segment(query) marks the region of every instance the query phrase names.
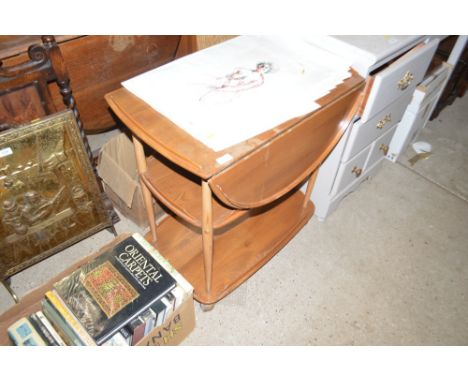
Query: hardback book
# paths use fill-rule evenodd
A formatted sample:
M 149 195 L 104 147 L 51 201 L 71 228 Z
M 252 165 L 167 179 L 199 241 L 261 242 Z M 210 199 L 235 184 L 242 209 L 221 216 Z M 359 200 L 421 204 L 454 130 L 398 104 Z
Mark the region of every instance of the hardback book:
M 75 333 L 70 327 L 65 320 L 49 301 L 46 298 L 41 301 L 42 305 L 42 310 L 44 314 L 53 326 L 54 328 L 63 340 L 68 346 L 85 346 L 84 342 L 77 337 Z
M 128 323 L 147 309 L 152 304 L 166 294 L 176 286 L 176 279 L 157 261 L 152 252 L 158 253 L 140 234 L 134 234 L 118 243 L 112 248 L 97 257 L 54 285 L 55 290 L 74 315 L 99 346 Z
M 182 288 L 187 295 L 191 295 L 193 292 L 193 286 L 178 272 L 176 268 L 174 268 L 172 264 L 164 257 L 149 243 L 143 239 L 140 243 L 144 249 L 150 253 L 163 268 L 175 279 L 178 286 Z
M 129 346 L 131 345 L 132 341 L 132 335 L 126 327 L 124 327 L 120 329 L 119 332 L 123 337 Z
M 25 317 L 23 317 L 10 326 L 7 331 L 8 335 L 12 341 L 16 346 L 46 346 L 47 344 L 42 338 L 36 330 L 30 321 Z
M 132 346 L 137 344 L 144 336 L 146 324 L 144 320 L 140 317 L 136 317 L 129 322 L 128 327 L 129 330 L 132 334 L 132 340 L 131 344 Z
M 157 327 L 163 324 L 165 320 L 166 305 L 160 300 L 157 301 L 151 305 L 150 309 L 155 313 L 156 317 L 155 323 L 155 327 Z
M 140 317 L 142 318 L 145 323 L 145 327 L 144 336 L 146 336 L 154 327 L 156 316 L 156 314 L 149 308 L 144 312 L 142 313 Z
M 64 320 L 65 322 L 79 339 L 81 341 L 87 346 L 95 346 L 96 344 L 92 337 L 88 333 L 81 323 L 70 310 L 68 306 L 62 300 L 55 290 L 47 291 L 45 295 L 50 304 L 51 304 Z
M 50 322 L 45 316 L 42 311 L 37 311 L 35 314 L 37 318 L 38 318 L 48 331 L 54 339 L 56 343 L 60 346 L 66 346 L 66 344 Z
M 163 322 L 164 323 L 168 317 L 172 314 L 174 305 L 172 300 L 166 295 L 161 300 L 161 301 L 165 306 Z

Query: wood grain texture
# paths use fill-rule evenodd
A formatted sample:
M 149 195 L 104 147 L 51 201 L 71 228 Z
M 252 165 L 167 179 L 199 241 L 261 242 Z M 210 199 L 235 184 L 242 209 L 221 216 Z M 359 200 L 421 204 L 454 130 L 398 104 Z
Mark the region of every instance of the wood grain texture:
M 277 199 L 288 192 L 306 178 L 322 162 L 339 140 L 345 130 L 341 127 L 341 123 L 348 125 L 352 120 L 343 121 L 348 111 L 353 105 L 359 93 L 359 89 L 355 89 L 312 114 L 289 129 L 282 132 L 260 148 L 252 153 L 244 157 L 209 180 L 210 186 L 218 198 L 227 205 L 236 208 L 256 208 L 267 204 Z
M 114 126 L 115 122 L 104 99 L 104 94 L 121 87 L 121 82 L 141 73 L 173 60 L 180 40 L 180 36 L 70 36 L 70 39 L 62 38 L 59 47 L 69 74 L 77 105 L 81 113 L 84 129 L 88 132 L 98 132 Z M 20 53 L 18 49 L 31 39 L 21 40 L 14 51 L 17 55 L 10 58 L 12 52 L 11 41 L 7 45 L 4 40 L 3 52 L 0 44 L 0 57 L 9 57 L 4 60 L 4 65 L 14 65 L 25 60 L 27 55 L 25 51 Z M 62 100 L 59 89 L 50 85 L 50 91 L 56 106 L 61 108 Z
M 148 223 L 150 227 L 150 231 L 152 235 L 152 240 L 154 243 L 157 239 L 156 231 L 156 227 L 153 202 L 151 193 L 144 181 L 142 177 L 147 170 L 147 166 L 146 159 L 143 146 L 141 142 L 135 137 L 133 137 L 133 141 L 134 145 L 136 162 L 139 175 L 141 189 L 147 215 Z
M 176 57 L 179 58 L 184 56 L 220 43 L 236 37 L 235 35 L 185 35 L 181 37 L 179 46 L 177 50 Z
M 143 101 L 125 89 L 121 88 L 106 95 L 105 97 L 109 105 L 115 113 L 130 130 L 149 146 L 171 161 L 203 179 L 208 179 L 268 142 L 281 133 L 291 128 L 311 115 L 311 114 L 292 119 L 274 128 L 224 150 L 216 152 L 208 148 L 175 124 L 152 108 Z M 359 92 L 364 84 L 364 80 L 356 73 L 352 71 L 352 76 L 334 89 L 326 96 L 316 101 L 319 105 L 324 106 L 344 96 L 350 92 Z M 226 163 L 218 163 L 216 159 L 228 153 L 234 159 Z
M 212 194 L 209 185 L 206 181 L 202 181 L 202 234 L 203 256 L 205 287 L 206 293 L 210 294 L 212 287 L 213 257 L 213 235 L 212 212 Z
M 272 206 L 274 207 L 258 211 L 250 210 L 250 216 L 232 224 L 232 226 L 215 232 L 213 247 L 213 260 L 212 283 L 210 293 L 205 288 L 203 249 L 200 229 L 195 228 L 171 216 L 167 217 L 157 228 L 158 236 L 158 243 L 152 243 L 170 262 L 194 287 L 194 298 L 204 304 L 213 304 L 220 300 L 241 284 L 272 258 L 307 222 L 313 214 L 314 208 L 312 203 L 308 201 L 306 208 L 303 208 L 304 194 L 298 191 Z M 151 238 L 148 233 L 145 237 L 149 242 Z
M 361 102 L 359 95 L 364 85 L 364 80 L 352 71 L 352 76 L 318 101 L 320 109 L 305 116 L 295 118 L 239 144 L 219 152 L 209 149 L 128 91 L 121 89 L 106 95 L 106 99 L 113 110 L 139 139 L 155 151 L 147 160 L 147 170 L 141 176 L 148 187 L 174 214 L 162 221 L 156 229 L 158 240 L 153 243 L 160 251 L 193 285 L 195 298 L 203 304 L 215 304 L 254 273 L 282 248 L 313 215 L 314 206 L 297 188 L 302 181 L 308 177 L 330 151 L 354 117 Z M 222 165 L 215 160 L 224 154 L 231 154 L 232 160 Z
M 202 205 L 201 200 L 202 196 L 201 183 L 200 179 L 187 171 L 167 161 L 159 155 L 154 155 L 147 158 L 147 170 L 140 175 L 142 179 L 159 201 L 190 223 L 198 227 L 202 227 Z M 214 228 L 220 228 L 244 215 L 248 211 L 235 209 L 225 206 L 214 197 L 212 206 L 213 212 L 213 224 Z

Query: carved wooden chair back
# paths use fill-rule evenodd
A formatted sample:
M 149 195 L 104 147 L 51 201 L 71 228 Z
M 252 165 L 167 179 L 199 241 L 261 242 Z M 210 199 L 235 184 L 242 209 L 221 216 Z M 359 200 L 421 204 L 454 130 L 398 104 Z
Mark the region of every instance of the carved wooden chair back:
M 28 52 L 29 60 L 10 67 L 4 67 L 0 60 L 0 131 L 4 130 L 29 121 L 57 112 L 57 107 L 54 103 L 50 92 L 49 83 L 56 83 L 63 99 L 64 105 L 73 111 L 89 159 L 93 164 L 93 157 L 72 92 L 70 85 L 70 80 L 59 48 L 53 36 L 42 36 L 42 44 L 36 44 L 29 47 Z

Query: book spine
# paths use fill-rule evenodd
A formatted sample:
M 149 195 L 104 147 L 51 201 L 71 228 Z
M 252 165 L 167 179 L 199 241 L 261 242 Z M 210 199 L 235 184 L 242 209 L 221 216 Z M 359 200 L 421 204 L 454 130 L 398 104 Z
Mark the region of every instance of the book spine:
M 44 314 L 47 318 L 52 324 L 66 344 L 72 346 L 83 346 L 84 344 L 75 334 L 60 315 L 55 309 L 49 302 L 47 299 L 42 300 L 42 305 Z
M 171 292 L 175 299 L 174 311 L 175 310 L 182 304 L 182 303 L 186 294 L 185 293 L 185 292 L 178 284 Z
M 86 346 L 96 346 L 95 342 L 92 338 L 87 332 L 76 317 L 73 314 L 63 302 L 56 292 L 54 290 L 46 292 L 46 297 L 49 301 L 56 309 L 75 333 L 79 339 L 83 341 Z
M 129 329 L 132 334 L 132 341 L 131 345 L 133 346 L 137 344 L 144 336 L 145 327 L 145 323 L 144 320 L 139 317 L 138 317 L 133 320 L 128 325 Z
M 131 345 L 132 341 L 132 334 L 124 327 L 119 330 L 119 331 L 126 341 L 129 346 Z
M 139 316 L 141 317 L 145 323 L 144 337 L 145 336 L 154 328 L 154 327 L 156 315 L 150 308 L 141 314 L 143 315 Z
M 131 235 L 160 265 L 176 280 L 177 284 L 183 289 L 186 294 L 193 294 L 193 286 L 172 266 L 169 261 L 165 258 L 147 241 L 144 238 L 140 233 L 136 233 Z
M 31 323 L 27 318 L 23 317 L 8 328 L 7 333 L 10 338 L 16 346 L 43 346 L 47 345 Z
M 37 317 L 47 329 L 56 342 L 57 342 L 58 346 L 66 346 L 66 344 L 54 328 L 50 322 L 44 315 L 42 311 L 35 312 Z
M 54 339 L 47 329 L 42 323 L 37 316 L 35 312 L 29 316 L 29 320 L 33 326 L 46 343 L 50 346 L 58 346 L 58 344 Z
M 156 315 L 155 326 L 156 328 L 164 323 L 166 306 L 165 305 L 161 300 L 157 300 L 152 306 L 151 304 L 151 308 Z
M 167 296 L 164 296 L 161 300 L 166 307 L 164 315 L 164 322 L 166 319 L 173 311 L 174 304 L 173 303 Z

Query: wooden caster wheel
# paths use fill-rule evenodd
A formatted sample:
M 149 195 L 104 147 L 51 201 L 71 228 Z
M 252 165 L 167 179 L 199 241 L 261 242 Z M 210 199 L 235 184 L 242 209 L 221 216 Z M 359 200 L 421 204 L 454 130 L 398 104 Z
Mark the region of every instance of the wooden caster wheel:
M 213 310 L 215 306 L 215 304 L 204 304 L 200 303 L 200 307 L 203 312 L 208 312 Z

